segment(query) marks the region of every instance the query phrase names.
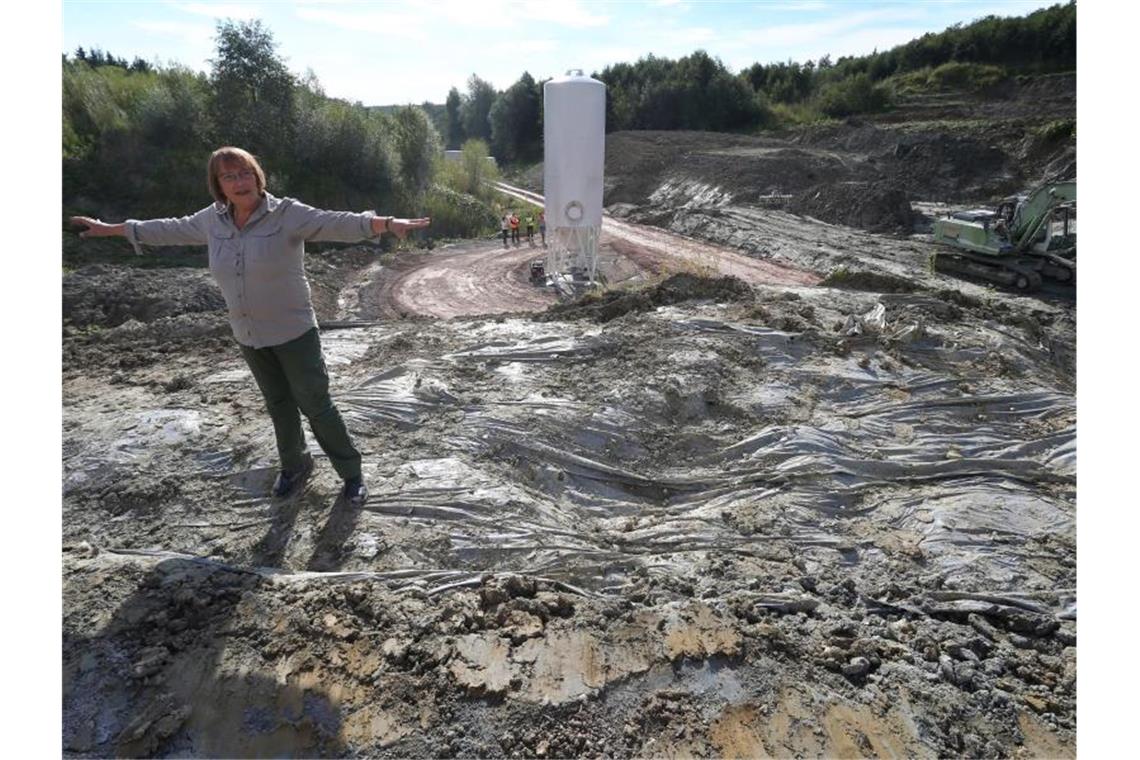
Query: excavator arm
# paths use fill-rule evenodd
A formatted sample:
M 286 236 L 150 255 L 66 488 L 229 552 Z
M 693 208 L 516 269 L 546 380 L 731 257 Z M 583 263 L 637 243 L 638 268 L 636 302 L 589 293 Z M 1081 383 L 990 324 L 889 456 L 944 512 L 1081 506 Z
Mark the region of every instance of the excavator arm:
M 1018 202 L 1009 230 L 1011 240 L 1016 251 L 1024 252 L 1036 241 L 1043 227 L 1050 222 L 1053 210 L 1065 203 L 1076 202 L 1076 182 L 1061 182 L 1044 185 L 1035 189 Z

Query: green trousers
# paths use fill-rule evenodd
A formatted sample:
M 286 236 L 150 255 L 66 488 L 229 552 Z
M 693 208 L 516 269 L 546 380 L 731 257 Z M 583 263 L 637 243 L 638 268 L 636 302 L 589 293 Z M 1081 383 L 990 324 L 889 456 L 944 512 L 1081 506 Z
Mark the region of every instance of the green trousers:
M 329 379 L 322 352 L 317 327 L 284 344 L 259 349 L 241 345 L 243 355 L 262 393 L 273 424 L 282 469 L 295 471 L 302 466 L 306 449 L 300 414 L 307 416 L 314 436 L 342 479 L 357 477 L 361 475 L 361 454 L 354 446 L 344 423 L 329 394 Z

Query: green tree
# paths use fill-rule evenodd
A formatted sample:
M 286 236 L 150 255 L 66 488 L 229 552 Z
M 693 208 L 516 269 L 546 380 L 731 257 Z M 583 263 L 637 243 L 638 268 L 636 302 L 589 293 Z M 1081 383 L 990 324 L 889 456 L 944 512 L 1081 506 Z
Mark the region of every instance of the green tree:
M 211 111 L 219 142 L 239 146 L 259 155 L 275 156 L 280 163 L 290 152 L 294 134 L 294 78 L 276 52 L 276 46 L 271 33 L 259 20 L 248 22 L 227 20 L 217 24 L 217 55 L 212 61 L 211 83 L 214 90 Z
M 399 162 L 393 143 L 393 126 L 390 119 L 378 112 L 324 96 L 313 78 L 309 84 L 296 89 L 295 135 L 291 157 L 292 166 L 285 189 L 313 204 L 331 208 L 365 208 L 391 205 L 398 184 L 397 167 Z
M 466 183 L 465 192 L 484 199 L 490 197 L 491 192 L 487 183 L 497 180 L 499 175 L 495 163 L 491 159 L 487 143 L 477 139 L 473 139 L 465 142 L 462 149 L 461 164 Z
M 748 129 L 764 122 L 768 117 L 767 99 L 754 91 L 753 81 L 766 81 L 768 70 L 763 67 L 755 67 L 741 77 L 730 73 L 720 61 L 699 50 L 691 55 L 675 61 L 650 55 L 633 65 L 621 64 L 605 69 L 598 77 L 607 84 L 607 129 L 680 129 L 729 130 Z
M 488 116 L 498 94 L 492 85 L 473 73 L 467 84 L 467 93 L 462 102 L 460 108 L 461 119 L 465 135 L 469 138 L 482 139 L 490 144 L 491 138 L 491 128 Z
M 393 117 L 395 149 L 399 159 L 399 175 L 402 181 L 405 193 L 413 206 L 418 206 L 423 194 L 432 182 L 434 166 L 441 151 L 439 136 L 426 113 L 420 107 L 408 106 L 397 111 Z
M 525 71 L 521 78 L 496 99 L 489 113 L 492 136 L 492 145 L 496 155 L 503 161 L 536 160 L 541 152 L 541 122 L 540 118 L 541 104 L 538 86 L 532 76 Z
M 465 134 L 461 117 L 461 106 L 462 100 L 457 87 L 452 87 L 449 91 L 445 104 L 446 122 L 446 149 L 459 149 L 465 138 Z

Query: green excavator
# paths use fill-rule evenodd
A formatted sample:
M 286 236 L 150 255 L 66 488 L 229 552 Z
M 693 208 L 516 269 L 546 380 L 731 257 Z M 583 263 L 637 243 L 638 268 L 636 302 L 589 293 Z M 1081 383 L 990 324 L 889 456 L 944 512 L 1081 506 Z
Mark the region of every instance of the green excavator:
M 1025 292 L 1035 291 L 1047 280 L 1076 285 L 1076 181 L 1045 183 L 1025 193 L 1005 198 L 994 210 L 978 209 L 957 212 L 936 221 L 933 226 L 934 240 L 956 250 L 938 251 L 932 255 L 932 266 L 938 271 L 995 282 Z

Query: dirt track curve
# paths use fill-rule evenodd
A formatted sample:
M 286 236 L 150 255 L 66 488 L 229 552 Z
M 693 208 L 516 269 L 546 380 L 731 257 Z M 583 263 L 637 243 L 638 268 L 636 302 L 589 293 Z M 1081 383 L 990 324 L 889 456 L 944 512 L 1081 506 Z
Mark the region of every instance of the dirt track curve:
M 504 247 L 498 239 L 462 243 L 429 256 L 409 255 L 398 258 L 379 277 L 379 290 L 366 300 L 380 315 L 391 316 L 415 315 L 440 318 L 543 310 L 558 300 L 554 291 L 536 287 L 529 282 L 529 261 L 543 256 L 545 251 L 539 244 Z M 706 243 L 670 232 L 607 217 L 603 224 L 599 255 L 599 271 L 613 284 L 684 270 L 713 274 L 734 275 L 753 285 L 812 285 L 821 279 L 811 272 L 751 258 L 723 246 Z M 542 196 L 501 183 L 498 189 L 530 204 L 541 205 Z

